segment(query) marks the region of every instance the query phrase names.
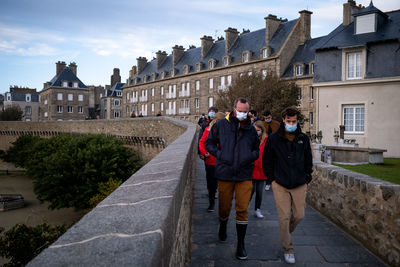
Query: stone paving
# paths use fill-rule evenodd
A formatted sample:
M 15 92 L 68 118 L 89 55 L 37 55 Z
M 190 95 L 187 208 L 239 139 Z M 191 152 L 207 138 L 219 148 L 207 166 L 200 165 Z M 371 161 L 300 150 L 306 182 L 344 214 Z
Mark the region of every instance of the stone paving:
M 217 211 L 210 213 L 206 211 L 208 204 L 204 164 L 202 160 L 197 159 L 197 173 L 195 187 L 195 196 L 192 221 L 192 238 L 191 259 L 187 266 L 193 267 L 208 266 L 286 266 L 283 256 L 283 250 L 280 243 L 278 219 L 272 190 L 264 191 L 261 209 L 264 219 L 259 219 L 254 216 L 254 196 L 251 202 L 249 210 L 249 223 L 245 241 L 248 259 L 243 261 L 237 260 L 235 256 L 236 245 L 235 212 L 233 203 L 228 225 L 228 240 L 224 243 L 220 243 L 217 236 L 219 223 Z M 304 220 L 300 223 L 292 234 L 292 240 L 294 245 L 296 260 L 295 266 L 387 266 L 381 260 L 371 253 L 332 223 L 309 206 L 307 206 Z

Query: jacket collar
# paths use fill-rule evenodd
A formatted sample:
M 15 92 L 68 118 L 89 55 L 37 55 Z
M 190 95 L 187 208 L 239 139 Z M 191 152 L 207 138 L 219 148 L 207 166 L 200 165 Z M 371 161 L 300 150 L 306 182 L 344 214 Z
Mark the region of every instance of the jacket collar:
M 232 110 L 232 112 L 227 115 L 226 115 L 225 119 L 230 123 L 232 122 L 236 124 L 236 125 L 240 123 L 240 122 L 236 117 L 235 115 L 234 117 L 234 113 Z M 246 128 L 246 129 L 251 127 L 252 126 L 251 123 L 251 119 L 249 115 L 247 115 L 247 118 L 242 127 L 242 128 Z

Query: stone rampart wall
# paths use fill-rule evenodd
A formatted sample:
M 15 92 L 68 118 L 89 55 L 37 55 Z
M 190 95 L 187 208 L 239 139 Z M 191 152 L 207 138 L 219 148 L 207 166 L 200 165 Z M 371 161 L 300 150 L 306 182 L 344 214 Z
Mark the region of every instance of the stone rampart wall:
M 195 175 L 196 153 L 196 125 L 173 119 L 165 119 L 170 122 L 165 129 L 170 134 L 178 128 L 184 129 L 183 133 L 155 157 L 132 176 L 123 184 L 72 227 L 54 243 L 30 262 L 27 266 L 183 266 L 188 259 L 190 252 L 191 210 L 193 199 L 193 188 Z M 146 125 L 157 122 L 148 119 Z
M 308 203 L 358 240 L 366 247 L 390 264 L 394 266 L 400 266 L 400 186 L 341 168 L 323 163 L 319 163 L 314 166 L 313 180 L 309 185 L 307 200 Z

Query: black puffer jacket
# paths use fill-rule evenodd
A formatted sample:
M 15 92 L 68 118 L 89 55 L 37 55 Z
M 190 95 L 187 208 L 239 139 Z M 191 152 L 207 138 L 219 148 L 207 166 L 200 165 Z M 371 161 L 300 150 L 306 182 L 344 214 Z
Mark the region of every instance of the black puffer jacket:
M 236 117 L 231 113 L 224 119 L 218 121 L 211 129 L 206 141 L 206 150 L 216 158 L 216 176 L 219 180 L 232 181 L 243 181 L 252 179 L 253 163 L 259 156 L 259 140 L 255 129 L 251 124 L 250 116 L 249 116 L 242 126 Z
M 294 140 L 291 142 L 285 138 L 285 124 L 282 122 L 277 132 L 271 134 L 268 139 L 264 150 L 263 159 L 263 170 L 270 181 L 274 180 L 279 184 L 286 188 L 291 189 L 310 182 L 311 180 L 312 166 L 312 156 L 310 142 L 308 136 L 301 132 L 300 127 L 297 127 Z

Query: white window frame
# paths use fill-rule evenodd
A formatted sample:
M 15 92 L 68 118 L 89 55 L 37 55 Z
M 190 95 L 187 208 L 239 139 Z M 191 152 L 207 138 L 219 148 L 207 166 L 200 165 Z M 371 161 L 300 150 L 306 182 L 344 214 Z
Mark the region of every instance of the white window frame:
M 122 97 L 122 91 L 117 91 L 116 94 L 118 97 Z
M 300 87 L 298 87 L 298 94 L 297 98 L 298 100 L 302 100 L 302 88 Z
M 199 98 L 195 98 L 195 108 L 198 109 L 200 108 L 200 99 Z
M 120 118 L 120 110 L 114 110 L 114 118 Z
M 44 105 L 47 105 L 48 102 L 46 98 L 44 101 Z
M 154 103 L 151 103 L 151 112 L 154 112 Z
M 350 105 L 345 104 L 347 105 L 342 105 L 342 123 L 345 127 L 345 131 L 343 132 L 346 134 L 364 134 L 365 132 L 365 105 L 363 104 L 348 104 Z M 348 116 L 352 118 L 346 118 L 346 110 L 352 110 L 352 113 Z M 351 123 L 351 129 L 347 128 L 347 130 L 346 131 L 346 127 L 350 125 L 346 124 L 346 120 L 347 120 Z M 357 119 L 357 110 L 358 110 L 363 113 L 360 113 L 362 117 Z M 357 125 L 357 121 L 361 121 L 359 122 L 363 125 Z M 361 127 L 363 129 L 358 129 L 356 130 L 357 127 Z
M 73 82 L 73 86 L 74 88 L 78 88 L 78 82 Z
M 63 100 L 63 94 L 61 93 L 57 93 L 57 100 Z
M 27 102 L 31 102 L 31 94 L 26 94 L 25 97 L 25 101 Z
M 200 80 L 196 80 L 195 83 L 196 91 L 200 90 Z
M 268 50 L 269 49 L 266 48 L 262 49 L 262 58 L 268 58 Z
M 213 106 L 214 104 L 214 98 L 213 97 L 209 97 L 208 99 L 208 103 L 209 107 L 208 105 L 209 108 Z
M 202 65 L 202 63 L 201 62 L 197 62 L 196 65 L 196 72 L 197 72 L 201 71 Z
M 57 113 L 63 113 L 63 106 L 59 105 L 57 107 Z
M 67 112 L 69 113 L 73 113 L 73 106 L 67 106 Z
M 62 83 L 62 87 L 68 87 L 68 81 L 63 81 Z
M 161 86 L 160 91 L 160 95 L 164 95 L 164 86 Z
M 223 63 L 225 67 L 230 65 L 229 64 L 230 62 L 228 61 L 230 61 L 228 56 L 225 56 L 223 59 Z
M 73 94 L 68 94 L 68 101 L 73 101 Z
M 78 101 L 82 101 L 81 102 L 83 101 L 83 96 L 84 95 L 80 94 L 78 96 Z
M 32 107 L 30 106 L 25 106 L 25 115 L 31 115 L 32 113 Z
M 79 114 L 83 114 L 83 107 L 82 106 L 78 106 L 78 112 Z
M 362 51 L 357 51 L 353 52 L 348 52 L 345 57 L 346 59 L 346 80 L 362 79 L 363 73 L 363 55 Z
M 9 92 L 6 97 L 7 99 L 7 101 L 11 101 L 11 95 Z
M 313 62 L 311 62 L 309 68 L 310 70 L 310 74 L 313 75 L 314 73 L 315 63 Z
M 118 99 L 114 99 L 114 106 L 120 106 L 120 100 Z
M 208 69 L 214 69 L 216 64 L 215 63 L 215 59 L 210 59 L 208 62 Z
M 44 112 L 44 117 L 47 118 L 48 116 L 48 112 Z
M 151 88 L 151 96 L 154 97 L 155 93 L 155 88 Z
M 314 100 L 314 87 L 312 86 L 310 86 L 310 100 Z
M 209 89 L 213 89 L 214 87 L 213 78 L 209 78 Z
M 242 58 L 242 62 L 244 63 L 249 62 L 250 58 L 250 53 L 248 51 L 244 51 L 246 52 L 243 52 Z
M 162 102 L 160 102 L 160 111 L 164 111 L 164 103 Z
M 299 64 L 295 65 L 295 76 L 302 76 L 303 74 L 303 65 L 302 65 Z

